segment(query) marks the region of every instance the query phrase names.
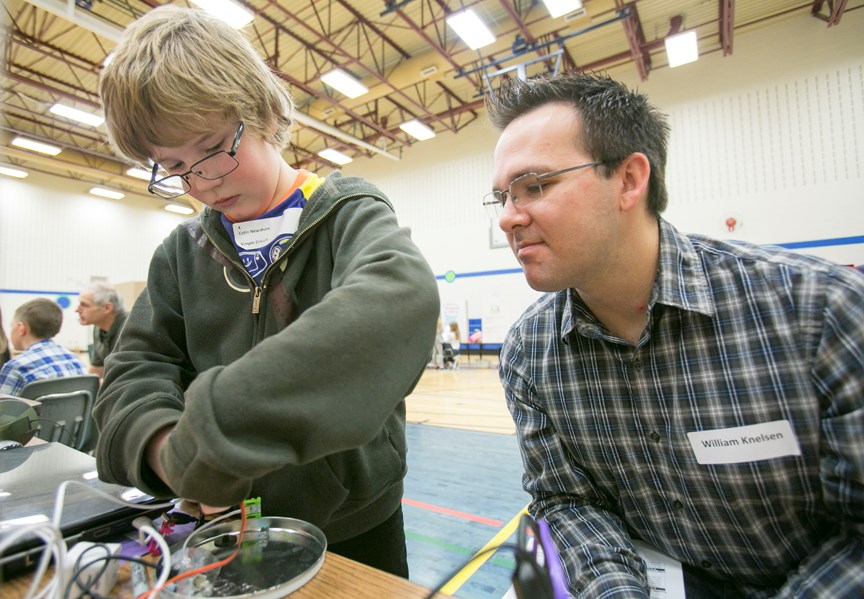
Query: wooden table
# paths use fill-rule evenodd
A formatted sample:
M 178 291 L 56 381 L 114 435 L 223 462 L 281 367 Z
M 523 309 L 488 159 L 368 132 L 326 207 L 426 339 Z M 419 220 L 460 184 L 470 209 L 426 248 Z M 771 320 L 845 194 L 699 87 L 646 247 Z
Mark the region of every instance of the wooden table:
M 327 552 L 323 565 L 317 574 L 305 585 L 290 595 L 291 599 L 424 599 L 431 590 L 409 581 L 332 553 Z M 30 576 L 25 575 L 3 583 L 2 588 L 3 599 L 23 599 L 31 582 Z M 131 588 L 129 566 L 125 563 L 118 572 L 118 582 L 111 596 L 120 599 L 134 599 Z M 439 593 L 434 596 L 440 598 L 446 596 Z

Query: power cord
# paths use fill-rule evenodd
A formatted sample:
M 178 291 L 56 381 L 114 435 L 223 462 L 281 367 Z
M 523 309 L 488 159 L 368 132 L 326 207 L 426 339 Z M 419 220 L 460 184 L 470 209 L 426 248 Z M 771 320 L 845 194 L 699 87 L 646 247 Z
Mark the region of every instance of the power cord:
M 431 599 L 446 586 L 448 582 L 477 559 L 501 549 L 512 550 L 516 561 L 516 567 L 512 575 L 513 587 L 519 599 L 565 599 L 569 597 L 566 585 L 566 577 L 557 551 L 552 540 L 548 523 L 542 519 L 534 520 L 529 514 L 524 514 L 520 521 L 517 533 L 517 543 L 507 543 L 488 547 L 480 551 L 461 564 L 424 598 Z
M 516 555 L 522 550 L 518 545 L 505 543 L 487 548 L 476 553 L 455 568 L 433 589 L 426 595 L 424 599 L 433 599 L 436 594 L 440 592 L 447 583 L 464 569 L 476 560 L 490 553 L 493 553 L 501 549 L 510 550 Z
M 16 526 L 0 540 L 0 556 L 17 540 L 22 537 L 35 535 L 46 544 L 42 552 L 25 599 L 61 599 L 66 590 L 62 586 L 63 574 L 68 567 L 67 553 L 68 549 L 60 527 L 66 489 L 71 485 L 77 485 L 88 491 L 121 505 L 143 510 L 150 510 L 174 507 L 174 502 L 159 504 L 135 504 L 117 498 L 89 486 L 79 481 L 70 480 L 60 483 L 55 493 L 54 510 L 50 521 L 42 521 Z M 36 592 L 45 577 L 52 559 L 55 565 L 54 572 L 43 588 Z M 71 575 L 74 579 L 75 572 Z

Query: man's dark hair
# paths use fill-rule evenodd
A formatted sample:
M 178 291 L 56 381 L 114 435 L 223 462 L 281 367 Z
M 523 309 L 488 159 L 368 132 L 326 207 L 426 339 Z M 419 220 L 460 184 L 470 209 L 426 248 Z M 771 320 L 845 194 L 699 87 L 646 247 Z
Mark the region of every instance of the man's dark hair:
M 495 128 L 503 130 L 515 119 L 549 103 L 564 103 L 573 106 L 581 116 L 583 136 L 577 143 L 595 160 L 603 163 L 600 169 L 601 174 L 608 178 L 624 159 L 636 151 L 642 153 L 647 157 L 651 167 L 649 182 L 648 209 L 657 217 L 666 209 L 668 201 L 665 179 L 665 170 L 669 129 L 666 116 L 650 104 L 646 95 L 628 90 L 623 84 L 603 75 L 572 72 L 558 76 L 544 75 L 525 81 L 517 79 L 506 80 L 497 91 L 486 97 L 487 116 Z
M 38 298 L 24 303 L 16 309 L 13 320 L 25 323 L 28 327 L 31 335 L 39 339 L 47 339 L 52 338 L 58 334 L 61 328 L 63 317 L 62 309 L 54 302 L 43 298 Z

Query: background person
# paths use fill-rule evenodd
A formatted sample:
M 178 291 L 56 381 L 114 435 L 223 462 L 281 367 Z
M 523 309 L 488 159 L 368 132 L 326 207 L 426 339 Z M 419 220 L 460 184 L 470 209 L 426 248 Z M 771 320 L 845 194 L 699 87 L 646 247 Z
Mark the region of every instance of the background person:
M 2 315 L 2 311 L 0 311 L 0 367 L 8 361 L 11 357 L 10 345 L 3 326 Z
M 319 526 L 328 538 L 328 550 L 407 578 L 408 572 L 401 502 L 406 467 L 405 398 L 419 379 L 429 358 L 440 304 L 434 275 L 406 229 L 400 228 L 388 198 L 366 181 L 332 172 L 327 178 L 291 168 L 281 155 L 289 140 L 293 107 L 289 93 L 240 32 L 204 11 L 164 5 L 131 23 L 101 74 L 100 89 L 110 139 L 119 153 L 135 164 L 153 163 L 150 190 L 165 198 L 188 193 L 206 206 L 201 215 L 178 226 L 154 252 L 145 290 L 132 309 L 108 365 L 94 414 L 101 430 L 96 452 L 99 475 L 106 481 L 132 485 L 158 497 L 179 496 L 213 507 L 235 505 L 248 497 L 260 497 L 263 515 L 296 517 Z M 400 339 L 369 351 L 368 338 Z
M 19 306 L 14 313 L 9 335 L 9 339 L 16 350 L 22 353 L 7 361 L 0 369 L 0 393 L 16 395 L 29 383 L 38 380 L 81 375 L 85 374 L 84 366 L 77 356 L 54 341 L 53 337 L 60 333 L 63 317 L 62 310 L 55 302 L 42 298 L 37 298 Z
M 576 74 L 511 83 L 489 101 L 489 115 L 502 133 L 494 153 L 494 191 L 485 201 L 500 212 L 499 223 L 532 289 L 549 292 L 528 308 L 507 334 L 501 353 L 500 375 L 517 430 L 525 469 L 523 485 L 532 496 L 531 514 L 548 520 L 565 565 L 571 593 L 580 597 L 649 597 L 645 566 L 632 544 L 639 538 L 683 563 L 687 597 L 864 597 L 864 317 L 864 279 L 847 267 L 780 249 L 680 233 L 660 216 L 667 202 L 664 180 L 668 124 L 643 96 L 606 77 Z
M 456 368 L 458 365 L 459 352 L 461 347 L 461 337 L 457 321 L 450 321 L 447 326 L 443 334 L 444 367 Z
M 103 375 L 105 358 L 110 354 L 114 347 L 127 317 L 127 313 L 124 309 L 122 297 L 114 287 L 103 283 L 94 283 L 82 290 L 79 296 L 79 304 L 76 310 L 81 324 L 86 326 L 93 325 L 92 349 L 89 372 L 101 376 Z

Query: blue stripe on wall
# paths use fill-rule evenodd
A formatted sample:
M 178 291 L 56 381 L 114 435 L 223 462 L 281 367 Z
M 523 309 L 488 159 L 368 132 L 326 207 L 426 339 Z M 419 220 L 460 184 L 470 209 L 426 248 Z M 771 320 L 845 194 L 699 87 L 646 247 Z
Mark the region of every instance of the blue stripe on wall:
M 864 236 L 852 236 L 850 237 L 846 237 L 830 239 L 796 242 L 773 244 L 782 247 L 790 249 L 795 249 L 844 245 L 849 245 L 861 243 L 864 243 Z
M 864 244 L 864 236 L 852 236 L 846 237 L 797 242 L 766 244 L 791 249 L 797 249 L 821 247 L 844 245 Z M 459 273 L 454 273 L 456 278 L 463 278 L 504 275 L 513 274 L 522 274 L 522 268 L 515 268 L 513 269 L 508 269 Z M 436 275 L 436 280 L 445 280 L 447 275 Z
M 80 292 L 76 291 L 72 292 L 60 291 L 34 290 L 8 289 L 0 289 L 0 293 L 17 294 L 42 295 L 71 295 L 78 296 Z

